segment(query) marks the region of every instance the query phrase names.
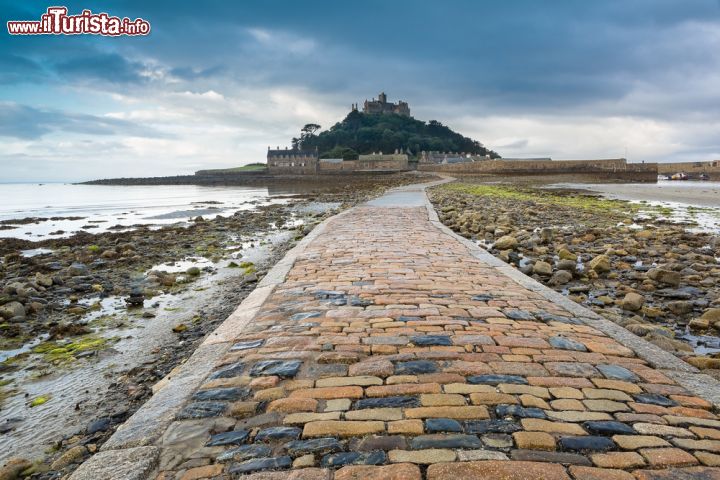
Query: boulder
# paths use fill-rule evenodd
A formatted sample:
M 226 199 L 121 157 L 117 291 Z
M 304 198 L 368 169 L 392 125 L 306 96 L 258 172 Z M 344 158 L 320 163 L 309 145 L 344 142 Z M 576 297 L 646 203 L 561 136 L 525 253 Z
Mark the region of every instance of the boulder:
M 564 285 L 572 280 L 572 275 L 569 271 L 565 270 L 559 270 L 552 276 L 548 282 L 551 285 Z
M 32 463 L 26 459 L 18 458 L 10 458 L 4 465 L 0 470 L 0 480 L 15 480 L 20 478 L 20 474 L 25 470 L 31 467 Z
M 644 324 L 636 323 L 632 323 L 624 326 L 625 329 L 634 334 L 640 336 L 644 336 L 648 334 L 652 330 L 652 326 Z
M 67 269 L 67 274 L 73 277 L 86 275 L 88 271 L 87 267 L 85 264 L 78 262 L 73 262 Z
M 79 463 L 85 456 L 88 452 L 85 446 L 76 446 L 69 449 L 65 452 L 57 459 L 51 464 L 51 470 L 59 470 L 65 468 L 65 467 L 74 463 Z
M 35 276 L 35 282 L 39 285 L 43 287 L 49 287 L 53 285 L 53 280 L 51 276 L 42 274 L 43 273 L 37 272 Z
M 571 272 L 575 272 L 577 268 L 577 264 L 576 261 L 567 259 L 562 259 L 556 263 L 558 264 L 556 265 L 558 270 L 565 270 Z
M 667 308 L 674 314 L 679 315 L 688 313 L 692 311 L 693 307 L 691 303 L 687 301 L 681 300 L 676 301 L 672 301 L 667 304 Z
M 628 292 L 625 296 L 622 301 L 621 305 L 623 309 L 631 311 L 637 311 L 641 309 L 645 301 L 644 296 L 633 292 Z
M 677 287 L 680 283 L 681 279 L 681 276 L 679 272 L 657 268 L 652 268 L 647 272 L 647 276 L 651 279 L 657 282 Z
M 100 256 L 104 259 L 114 259 L 118 257 L 117 251 L 113 250 L 104 250 Z
M 646 316 L 651 318 L 655 318 L 659 317 L 663 314 L 663 310 L 660 308 L 644 305 L 642 308 L 642 313 Z
M 553 271 L 552 265 L 546 262 L 542 261 L 536 261 L 533 267 L 533 273 L 543 276 L 548 276 L 552 275 L 552 269 Z
M 570 260 L 574 262 L 578 261 L 577 260 L 577 255 L 574 254 L 567 249 L 566 248 L 562 248 L 558 251 L 558 255 L 560 259 L 565 260 Z
M 509 235 L 505 235 L 496 240 L 494 244 L 494 248 L 501 250 L 505 250 L 514 249 L 518 244 L 518 240 L 514 237 Z
M 701 318 L 695 318 L 690 321 L 688 325 L 691 329 L 696 330 L 706 330 L 708 329 L 710 325 L 710 321 L 709 319 Z
M 702 370 L 709 369 L 720 369 L 720 359 L 715 358 L 703 357 L 691 357 L 686 359 L 686 361 L 697 368 Z
M 552 241 L 554 233 L 552 228 L 551 228 L 546 227 L 541 229 L 540 236 L 542 243 L 549 243 Z
M 664 350 L 671 352 L 692 352 L 693 350 L 691 346 L 684 342 L 667 336 L 658 334 L 655 330 L 646 335 L 645 339 L 649 341 Z
M 590 261 L 588 266 L 592 270 L 598 273 L 608 272 L 611 268 L 610 260 L 607 255 L 602 254 L 597 256 Z
M 614 299 L 611 297 L 607 295 L 603 295 L 596 297 L 597 298 L 595 299 L 605 305 L 610 305 L 614 303 Z
M 703 313 L 701 317 L 703 319 L 707 319 L 710 323 L 714 323 L 720 321 L 720 308 L 710 308 Z
M 10 302 L 0 306 L 0 316 L 4 319 L 8 319 L 17 317 L 24 318 L 26 315 L 25 307 L 20 302 L 14 301 Z

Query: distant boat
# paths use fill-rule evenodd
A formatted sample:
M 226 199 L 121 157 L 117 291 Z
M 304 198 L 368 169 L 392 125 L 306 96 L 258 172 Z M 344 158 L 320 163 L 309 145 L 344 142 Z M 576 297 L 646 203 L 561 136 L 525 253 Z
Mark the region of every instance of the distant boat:
M 701 180 L 705 181 L 710 180 L 709 174 L 703 173 L 699 175 L 699 180 Z
M 657 180 L 661 181 L 664 180 L 670 180 L 670 177 L 666 175 L 660 174 L 657 176 Z
M 672 175 L 671 180 L 688 180 L 688 176 L 686 173 L 682 172 L 675 173 L 677 174 Z

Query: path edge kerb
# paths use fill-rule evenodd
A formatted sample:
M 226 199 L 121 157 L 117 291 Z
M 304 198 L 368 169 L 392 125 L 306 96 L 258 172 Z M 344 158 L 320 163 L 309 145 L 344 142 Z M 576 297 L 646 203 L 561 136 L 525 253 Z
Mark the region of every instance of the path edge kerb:
M 694 394 L 712 403 L 715 408 L 720 408 L 720 382 L 706 374 L 700 373 L 698 369 L 670 353 L 636 335 L 590 310 L 578 304 L 561 294 L 527 276 L 510 265 L 497 258 L 470 240 L 457 234 L 439 220 L 437 212 L 429 199 L 426 189 L 423 189 L 429 221 L 443 233 L 458 241 L 466 247 L 472 256 L 482 261 L 525 288 L 560 306 L 574 315 L 585 324 L 598 330 L 634 351 L 636 355 Z M 450 181 L 455 179 L 445 178 Z

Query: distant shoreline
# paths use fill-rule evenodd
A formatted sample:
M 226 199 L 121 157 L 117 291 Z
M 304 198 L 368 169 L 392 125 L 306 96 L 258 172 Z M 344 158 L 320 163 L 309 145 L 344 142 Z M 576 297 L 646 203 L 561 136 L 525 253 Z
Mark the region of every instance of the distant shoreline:
M 375 172 L 371 174 L 358 172 L 339 174 L 335 173 L 326 175 L 275 175 L 264 172 L 241 172 L 236 173 L 227 173 L 211 175 L 186 175 L 155 177 L 137 177 L 102 179 L 75 183 L 81 185 L 207 185 L 211 186 L 216 185 L 232 186 L 277 184 L 302 182 L 307 183 L 321 183 L 326 184 L 333 180 L 346 181 L 350 179 L 365 179 L 371 176 L 384 176 L 398 172 Z

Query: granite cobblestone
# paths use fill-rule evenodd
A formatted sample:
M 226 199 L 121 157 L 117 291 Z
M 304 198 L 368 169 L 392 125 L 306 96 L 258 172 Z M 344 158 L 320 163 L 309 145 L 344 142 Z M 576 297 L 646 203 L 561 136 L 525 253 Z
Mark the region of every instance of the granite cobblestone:
M 230 340 L 231 347 L 176 418 L 179 441 L 162 447 L 168 459 L 158 478 L 293 478 L 349 480 L 362 478 L 428 480 L 445 478 L 564 479 L 720 478 L 720 420 L 712 404 L 696 396 L 601 331 L 578 320 L 578 315 L 552 302 L 469 253 L 465 245 L 438 229 L 424 208 L 364 206 L 333 220 L 296 260 L 283 284 L 278 284 L 250 322 Z M 182 426 L 194 422 L 209 422 L 199 450 L 183 442 Z M 656 476 L 668 469 L 675 469 L 675 477 Z

